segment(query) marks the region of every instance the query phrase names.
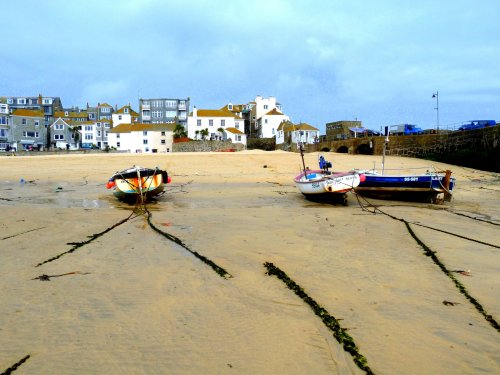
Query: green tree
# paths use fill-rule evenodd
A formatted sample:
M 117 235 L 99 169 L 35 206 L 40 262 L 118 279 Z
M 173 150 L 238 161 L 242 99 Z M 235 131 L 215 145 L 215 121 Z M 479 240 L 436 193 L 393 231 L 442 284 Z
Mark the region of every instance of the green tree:
M 201 129 L 200 134 L 202 138 L 202 140 L 205 140 L 206 138 L 209 134 L 208 128 L 206 128 L 202 130 Z
M 179 124 L 176 124 L 174 131 L 174 137 L 175 139 L 187 137 L 187 133 L 183 125 Z

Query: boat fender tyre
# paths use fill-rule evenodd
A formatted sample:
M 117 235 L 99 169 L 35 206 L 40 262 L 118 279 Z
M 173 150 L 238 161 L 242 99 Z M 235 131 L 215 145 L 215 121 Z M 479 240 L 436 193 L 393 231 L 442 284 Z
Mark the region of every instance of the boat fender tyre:
M 168 173 L 165 171 L 163 171 L 161 172 L 163 183 L 167 183 L 169 182 Z

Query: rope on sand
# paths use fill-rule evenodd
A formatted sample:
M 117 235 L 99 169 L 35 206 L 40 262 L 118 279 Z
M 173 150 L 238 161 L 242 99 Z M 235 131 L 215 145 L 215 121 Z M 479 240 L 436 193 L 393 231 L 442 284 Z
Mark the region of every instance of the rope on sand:
M 182 240 L 175 236 L 169 233 L 163 231 L 158 228 L 152 223 L 151 219 L 152 215 L 149 211 L 144 204 L 144 209 L 147 215 L 147 221 L 149 225 L 153 230 L 175 243 L 182 247 L 193 255 L 200 260 L 211 267 L 215 272 L 225 279 L 234 277 L 224 269 L 216 264 L 208 258 L 189 248 Z
M 40 263 L 34 267 L 38 267 L 42 265 L 56 260 L 65 255 L 73 252 L 79 248 L 87 244 L 91 243 L 91 242 L 107 233 L 120 225 L 134 218 L 135 211 L 133 211 L 128 217 L 120 221 L 103 231 L 102 232 L 91 235 L 89 240 L 81 242 L 71 242 L 66 244 L 74 246 L 69 250 L 51 258 Z
M 337 319 L 328 313 L 328 311 L 321 306 L 313 299 L 296 283 L 283 271 L 272 263 L 268 262 L 263 264 L 267 271 L 267 275 L 271 276 L 273 275 L 285 283 L 285 285 L 306 303 L 307 303 L 317 316 L 323 321 L 324 325 L 332 331 L 335 338 L 343 347 L 345 351 L 349 353 L 358 367 L 366 372 L 366 374 L 374 374 L 367 363 L 367 359 L 361 354 L 352 337 L 348 334 L 346 329 L 341 327 Z
M 30 355 L 26 355 L 26 356 L 12 366 L 8 368 L 3 372 L 0 375 L 8 375 L 12 373 L 14 371 L 21 365 L 25 362 L 30 358 Z
M 418 238 L 411 228 L 409 223 L 407 221 L 403 220 L 410 234 L 415 240 L 424 250 L 424 254 L 430 257 L 439 268 L 453 281 L 455 285 L 459 290 L 485 318 L 499 333 L 500 331 L 500 326 L 493 317 L 492 315 L 488 314 L 481 304 L 473 297 L 469 293 L 461 282 L 454 277 L 452 271 L 448 270 L 444 264 L 440 260 L 437 256 L 435 251 L 433 251 Z
M 387 216 L 393 219 L 404 223 L 409 233 L 414 239 L 424 250 L 424 254 L 430 257 L 434 262 L 442 271 L 446 275 L 450 278 L 459 290 L 469 301 L 498 332 L 500 332 L 500 326 L 496 320 L 494 319 L 492 315 L 488 314 L 481 304 L 473 297 L 470 294 L 462 283 L 454 277 L 453 271 L 448 270 L 444 264 L 440 260 L 437 256 L 435 251 L 431 250 L 414 232 L 411 228 L 409 224 L 417 225 L 461 238 L 465 239 L 485 245 L 497 248 L 500 248 L 499 246 L 494 245 L 442 230 L 430 227 L 417 223 L 410 223 L 404 219 L 393 216 L 381 210 L 363 198 L 373 209 L 374 214 L 379 213 Z M 362 204 L 357 194 L 358 202 L 364 211 L 370 211 L 364 206 Z

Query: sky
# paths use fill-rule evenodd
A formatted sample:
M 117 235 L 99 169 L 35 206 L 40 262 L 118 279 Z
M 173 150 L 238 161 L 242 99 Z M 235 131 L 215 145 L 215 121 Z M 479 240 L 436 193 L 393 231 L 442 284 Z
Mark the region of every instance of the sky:
M 359 120 L 365 128 L 379 130 L 382 126 L 406 123 L 415 124 L 425 129 L 454 127 L 468 120 L 485 119 L 500 120 L 500 0 L 443 0 L 439 1 L 361 0 L 235 0 L 229 1 L 209 0 L 55 0 L 45 1 L 25 0 L 21 2 L 1 2 L 2 34 L 0 52 L 0 96 L 59 96 L 64 107 L 107 104 L 120 107 L 129 104 L 138 112 L 139 98 L 190 98 L 191 108 L 218 109 L 229 103 L 245 104 L 254 100 L 257 95 L 276 98 L 285 114 L 295 123 L 305 122 L 319 128 L 324 135 L 326 123 L 343 120 Z

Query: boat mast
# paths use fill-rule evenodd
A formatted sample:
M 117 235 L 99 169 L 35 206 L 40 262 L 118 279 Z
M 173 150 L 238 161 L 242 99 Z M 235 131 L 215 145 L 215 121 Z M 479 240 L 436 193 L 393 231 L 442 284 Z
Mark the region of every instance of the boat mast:
M 389 141 L 389 132 L 387 128 L 386 130 L 386 137 L 384 141 L 383 150 L 382 167 L 382 175 L 384 175 L 385 161 L 386 148 Z
M 302 142 L 299 143 L 299 148 L 301 156 L 303 166 L 304 176 L 305 178 L 307 175 L 307 173 L 304 158 L 304 151 Z
M 138 186 L 140 193 L 141 200 L 141 204 L 144 204 L 143 188 L 142 183 L 141 177 L 140 173 L 139 168 L 136 168 L 137 175 L 138 181 Z

